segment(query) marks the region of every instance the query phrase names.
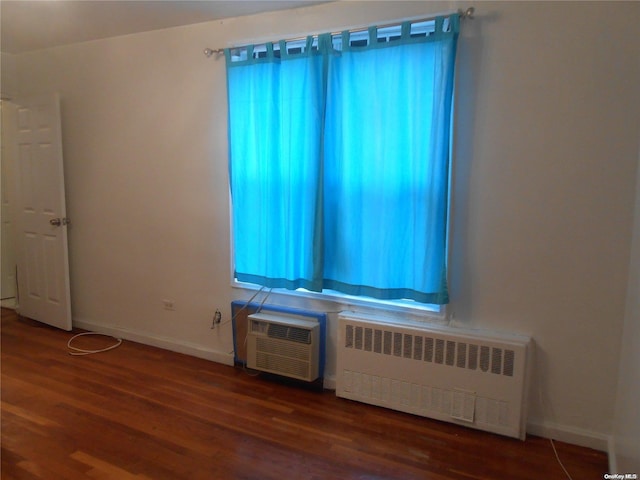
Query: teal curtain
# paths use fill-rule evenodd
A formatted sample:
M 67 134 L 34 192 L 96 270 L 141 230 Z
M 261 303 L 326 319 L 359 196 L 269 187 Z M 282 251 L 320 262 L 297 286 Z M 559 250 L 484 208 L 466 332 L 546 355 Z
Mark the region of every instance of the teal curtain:
M 383 299 L 405 298 L 432 304 L 448 304 L 447 275 L 447 232 L 452 101 L 458 17 L 438 17 L 424 33 L 407 21 L 392 35 L 373 27 L 363 34 L 322 35 L 296 48 L 282 41 L 275 50 L 273 45 L 226 51 L 228 76 L 230 161 L 236 278 L 271 287 L 326 289 Z
M 313 39 L 309 38 L 305 54 L 289 54 L 283 41 L 276 47 L 267 43 L 265 51 L 256 54 L 250 46 L 244 58 L 233 61 L 233 51 L 226 49 L 229 113 L 230 178 L 233 207 L 233 230 L 236 278 L 241 281 L 291 289 L 304 288 L 317 291 L 322 289 L 322 134 L 326 93 L 326 68 L 324 56 L 311 46 Z

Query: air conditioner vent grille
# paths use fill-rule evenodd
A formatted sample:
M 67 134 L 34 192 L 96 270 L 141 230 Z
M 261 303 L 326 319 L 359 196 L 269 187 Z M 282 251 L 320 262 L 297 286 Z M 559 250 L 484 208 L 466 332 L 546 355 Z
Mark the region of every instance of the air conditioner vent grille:
M 309 362 L 296 361 L 289 358 L 272 355 L 262 352 L 256 352 L 256 367 L 263 370 L 283 374 L 300 378 L 305 378 L 309 376 Z
M 256 339 L 256 343 L 257 351 L 260 352 L 275 355 L 285 356 L 289 358 L 308 361 L 309 353 L 308 349 L 303 345 L 266 338 L 261 337 Z
M 345 329 L 344 347 L 352 349 L 375 353 L 380 353 L 420 361 L 430 362 L 446 366 L 472 370 L 480 370 L 484 372 L 513 377 L 516 360 L 514 350 L 500 348 L 427 336 L 416 335 L 375 328 L 367 328 L 346 324 Z
M 299 343 L 308 344 L 311 342 L 311 334 L 310 330 L 302 328 L 270 323 L 267 332 L 268 337 L 273 338 L 287 340 Z

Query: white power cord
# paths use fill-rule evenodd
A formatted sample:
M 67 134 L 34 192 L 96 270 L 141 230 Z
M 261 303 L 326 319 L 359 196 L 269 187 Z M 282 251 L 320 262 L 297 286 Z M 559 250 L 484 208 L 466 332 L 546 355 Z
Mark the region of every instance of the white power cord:
M 571 476 L 565 467 L 559 456 L 553 439 L 551 437 L 549 440 L 553 449 L 554 453 L 559 464 L 568 478 L 569 480 L 573 480 Z
M 249 307 L 252 301 L 257 295 L 263 291 L 265 287 L 263 285 L 245 304 L 242 308 L 240 308 L 232 318 L 231 321 L 235 320 L 235 319 L 241 311 Z M 254 377 L 260 375 L 260 371 L 253 373 L 249 372 L 247 365 L 247 359 L 242 363 L 242 367 L 245 374 L 249 376 Z M 264 304 L 272 292 L 273 288 L 269 288 L 269 290 L 264 297 L 258 307 L 254 313 L 260 312 Z M 249 322 L 247 322 L 247 327 L 245 336 L 243 344 L 246 352 L 249 329 Z
M 566 476 L 569 480 L 573 480 L 572 476 L 568 472 L 560 458 L 555 445 L 553 438 L 549 438 L 550 443 L 558 463 L 564 472 Z M 539 374 L 538 377 L 538 393 L 540 405 L 543 413 L 547 410 L 545 407 L 545 403 L 543 398 L 541 384 L 542 384 Z M 555 416 L 551 404 L 549 403 L 549 413 L 553 421 Z
M 104 352 L 111 350 L 116 348 L 122 344 L 122 339 L 113 337 L 117 342 L 113 345 L 102 349 L 92 350 L 87 350 L 72 346 L 71 344 L 73 340 L 81 336 L 94 335 L 98 335 L 109 336 L 103 334 L 92 332 L 86 332 L 84 333 L 76 334 L 68 341 L 67 346 L 69 350 L 68 354 L 77 356 L 86 355 Z

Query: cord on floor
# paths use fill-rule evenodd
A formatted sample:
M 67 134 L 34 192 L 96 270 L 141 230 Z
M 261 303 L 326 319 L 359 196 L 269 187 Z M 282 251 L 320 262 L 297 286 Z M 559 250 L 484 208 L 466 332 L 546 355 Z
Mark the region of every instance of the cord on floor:
M 101 349 L 92 350 L 88 350 L 72 346 L 71 344 L 73 340 L 81 336 L 96 335 L 110 336 L 102 334 L 93 332 L 85 332 L 77 334 L 70 338 L 67 344 L 69 351 L 68 353 L 71 355 L 77 356 L 94 354 L 108 351 L 116 348 L 122 344 L 122 339 L 113 337 L 117 341 L 114 345 Z

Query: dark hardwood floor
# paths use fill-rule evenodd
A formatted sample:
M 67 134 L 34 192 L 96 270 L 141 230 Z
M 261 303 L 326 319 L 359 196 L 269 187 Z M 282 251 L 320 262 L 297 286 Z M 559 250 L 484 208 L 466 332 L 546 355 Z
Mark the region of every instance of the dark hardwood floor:
M 400 479 L 474 479 L 549 480 L 566 478 L 547 439 L 530 437 L 524 442 L 337 398 L 333 392 L 311 391 L 248 375 L 243 370 L 126 341 L 115 350 L 85 357 L 70 356 L 66 351 L 69 334 L 17 316 L 13 311 L 3 309 L 1 328 L 1 479 L 228 479 L 359 479 L 363 480 Z M 605 453 L 556 442 L 558 453 L 574 479 L 601 479 L 608 469 Z M 97 344 L 105 340 L 84 338 L 84 342 Z

